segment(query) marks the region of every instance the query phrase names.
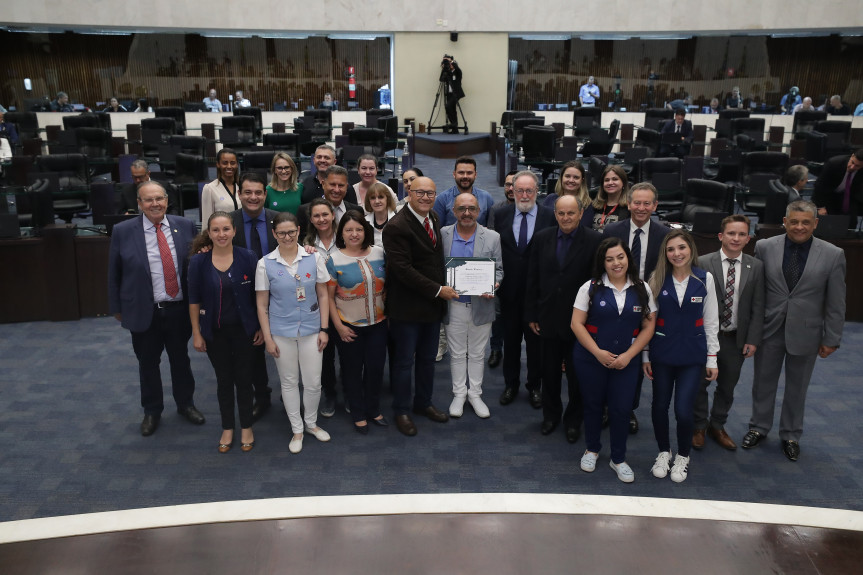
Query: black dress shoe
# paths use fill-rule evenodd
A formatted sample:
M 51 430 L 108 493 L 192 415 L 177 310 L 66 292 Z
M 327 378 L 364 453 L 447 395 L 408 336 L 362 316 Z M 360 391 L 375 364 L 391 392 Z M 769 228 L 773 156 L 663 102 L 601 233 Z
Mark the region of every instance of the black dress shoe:
M 140 426 L 141 436 L 149 436 L 153 434 L 156 430 L 159 424 L 160 420 L 160 415 L 153 415 L 145 414 L 142 422 Z
M 260 401 L 262 402 L 256 402 L 253 407 L 252 414 L 253 422 L 257 421 L 269 410 L 271 406 L 271 402 L 267 401 L 267 402 Z
M 500 397 L 499 401 L 501 405 L 508 405 L 514 401 L 518 394 L 518 389 L 511 387 L 506 387 Z
M 491 350 L 488 361 L 488 365 L 490 368 L 494 368 L 498 366 L 501 362 L 502 358 L 502 352 L 499 350 Z
M 629 434 L 635 434 L 639 431 L 639 426 L 638 421 L 633 410 L 630 415 L 629 430 Z
M 788 440 L 783 442 L 783 453 L 790 461 L 795 462 L 799 459 L 800 451 L 799 443 L 792 440 Z
M 371 422 L 376 425 L 382 427 L 388 427 L 389 423 L 385 417 L 382 416 L 378 419 L 372 419 Z
M 193 406 L 189 406 L 181 409 L 178 409 L 178 413 L 184 417 L 190 422 L 196 425 L 202 425 L 206 422 L 204 415 Z
M 414 413 L 418 415 L 422 415 L 435 422 L 444 423 L 449 420 L 449 415 L 439 410 L 434 405 L 430 405 L 425 408 L 414 408 Z
M 540 390 L 529 390 L 529 402 L 531 406 L 535 409 L 540 409 L 542 406 L 542 396 Z
M 354 424 L 355 430 L 362 435 L 368 435 L 369 431 L 369 425 L 367 424 L 363 426 L 361 426 Z
M 755 430 L 751 429 L 746 433 L 743 439 L 741 444 L 744 449 L 750 449 L 756 447 L 766 436 Z
M 558 422 L 550 420 L 544 420 L 541 425 L 541 429 L 540 430 L 542 435 L 549 435 L 557 428 Z
M 580 436 L 580 432 L 579 428 L 571 427 L 566 428 L 566 438 L 569 443 L 576 443 Z
M 398 430 L 402 433 L 407 436 L 415 436 L 417 433 L 417 429 L 416 427 L 408 415 L 397 415 L 395 418 L 395 424 Z

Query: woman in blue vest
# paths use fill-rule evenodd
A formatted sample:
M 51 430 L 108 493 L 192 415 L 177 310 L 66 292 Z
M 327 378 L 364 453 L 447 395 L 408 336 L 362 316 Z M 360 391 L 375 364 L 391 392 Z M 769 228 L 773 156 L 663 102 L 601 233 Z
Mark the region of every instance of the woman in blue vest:
M 302 448 L 304 429 L 323 442 L 331 440 L 329 434 L 316 424 L 321 391 L 321 373 L 322 351 L 328 342 L 329 308 L 326 283 L 330 280 L 324 259 L 317 253 L 309 254 L 297 244 L 299 229 L 296 216 L 289 212 L 282 212 L 275 217 L 272 224 L 278 247 L 258 262 L 255 283 L 258 316 L 267 350 L 275 359 L 281 382 L 282 398 L 294 432 L 289 447 L 290 453 L 299 453 Z M 303 381 L 302 418 L 299 385 L 300 373 Z
M 250 376 L 254 359 L 253 345 L 262 345 L 263 339 L 256 312 L 254 281 L 257 258 L 252 251 L 232 245 L 235 230 L 231 214 L 217 210 L 208 218 L 207 227 L 192 244 L 191 253 L 195 255 L 190 259 L 188 274 L 189 304 L 194 349 L 207 353 L 216 374 L 218 401 L 221 413 L 222 431 L 218 449 L 220 453 L 227 453 L 233 445 L 235 424 L 234 411 L 234 388 L 241 427 L 241 448 L 243 452 L 251 451 L 254 446 L 254 436 L 252 431 L 253 387 Z M 204 246 L 212 248 L 204 253 L 199 253 Z
M 582 457 L 580 466 L 583 471 L 594 472 L 601 444 L 600 440 L 604 405 L 608 406 L 611 449 L 610 465 L 621 481 L 628 483 L 634 481 L 634 473 L 625 460 L 630 414 L 637 386 L 641 360 L 640 353 L 653 336 L 656 306 L 649 287 L 641 281 L 627 245 L 618 238 L 607 238 L 601 242 L 595 257 L 593 278 L 579 288 L 574 305 L 571 327 L 577 339 L 573 352 L 573 365 L 579 381 L 583 400 L 586 449 Z
M 694 423 L 694 402 L 703 377 L 710 381 L 715 380 L 717 375 L 718 329 L 718 307 L 712 274 L 692 265 L 697 259 L 697 251 L 692 236 L 684 230 L 674 230 L 666 235 L 660 247 L 660 257 L 649 284 L 658 305 L 655 333 L 649 345 L 649 360 L 644 363 L 644 373 L 653 383 L 652 421 L 655 435 L 660 451 L 652 468 L 653 476 L 663 478 L 670 473 L 672 481 L 680 483 L 687 478 Z M 677 427 L 678 453 L 673 463 L 670 443 L 668 411 L 673 393 Z

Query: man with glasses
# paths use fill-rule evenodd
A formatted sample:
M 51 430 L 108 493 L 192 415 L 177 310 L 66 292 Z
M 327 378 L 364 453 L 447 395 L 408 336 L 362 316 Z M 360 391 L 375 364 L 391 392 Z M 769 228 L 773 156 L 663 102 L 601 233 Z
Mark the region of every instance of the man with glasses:
M 206 419 L 195 407 L 193 400 L 195 384 L 188 354 L 188 342 L 192 333 L 188 307 L 186 278 L 187 258 L 190 246 L 197 233 L 196 225 L 190 220 L 179 216 L 167 216 L 168 195 L 159 183 L 150 181 L 141 184 L 137 189 L 138 205 L 142 216 L 119 223 L 114 227 L 109 254 L 108 289 L 110 311 L 123 327 L 131 332 L 133 348 L 139 364 L 141 402 L 145 414 L 139 430 L 143 436 L 152 435 L 158 426 L 164 408 L 161 377 L 159 365 L 163 349 L 167 351 L 170 364 L 173 395 L 179 413 L 193 424 L 202 425 Z

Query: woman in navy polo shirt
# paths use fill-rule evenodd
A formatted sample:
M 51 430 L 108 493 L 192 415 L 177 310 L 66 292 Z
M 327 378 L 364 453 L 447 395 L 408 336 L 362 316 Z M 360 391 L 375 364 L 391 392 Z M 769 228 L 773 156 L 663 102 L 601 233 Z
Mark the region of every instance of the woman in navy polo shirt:
M 717 375 L 718 329 L 718 307 L 712 274 L 692 265 L 698 259 L 693 237 L 685 230 L 674 230 L 666 235 L 660 247 L 661 255 L 649 284 L 659 307 L 654 335 L 649 345 L 649 360 L 644 363 L 644 373 L 653 383 L 652 421 L 655 435 L 660 451 L 652 468 L 653 476 L 663 478 L 670 473 L 672 481 L 680 483 L 687 478 L 694 423 L 694 402 L 703 377 L 710 381 L 715 380 Z M 671 466 L 672 453 L 670 444 L 668 411 L 673 394 L 677 427 L 678 453 Z
M 595 259 L 593 277 L 579 289 L 574 306 L 571 327 L 578 341 L 573 350 L 573 365 L 579 381 L 583 399 L 586 448 L 581 460 L 581 469 L 587 472 L 594 471 L 601 445 L 600 441 L 603 407 L 608 404 L 611 448 L 611 466 L 621 481 L 628 483 L 634 481 L 634 473 L 625 460 L 630 413 L 636 391 L 641 360 L 640 353 L 653 336 L 656 306 L 648 286 L 638 278 L 638 273 L 627 245 L 618 238 L 607 238 L 600 243 Z

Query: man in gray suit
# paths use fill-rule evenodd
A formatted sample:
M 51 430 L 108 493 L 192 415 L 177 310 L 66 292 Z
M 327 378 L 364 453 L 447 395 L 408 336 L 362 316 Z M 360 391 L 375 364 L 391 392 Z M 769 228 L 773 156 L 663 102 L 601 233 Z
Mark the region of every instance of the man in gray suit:
M 719 374 L 717 378 L 712 410 L 708 411 L 708 388 L 711 382 L 704 380 L 695 402 L 695 429 L 692 446 L 697 449 L 703 448 L 706 434 L 726 449 L 735 450 L 737 446 L 724 429 L 744 360 L 753 356 L 761 342 L 764 322 L 764 267 L 761 261 L 741 252 L 749 241 L 750 219 L 742 214 L 735 214 L 725 218 L 721 223 L 720 250 L 700 257 L 697 265 L 713 275 L 719 307 L 720 327 L 719 335 L 720 349 L 717 357 Z
M 463 295 L 448 302 L 448 312 L 444 319 L 449 353 L 454 397 L 449 409 L 450 417 L 461 417 L 466 399 L 480 418 L 490 417 L 488 408 L 481 398 L 484 370 L 485 352 L 495 314 L 494 292 L 479 295 Z M 470 193 L 461 193 L 454 199 L 453 212 L 456 218 L 456 224 L 441 228 L 445 260 L 452 257 L 492 258 L 495 263 L 494 291 L 498 288 L 503 277 L 502 257 L 499 234 L 476 223 L 481 209 L 476 197 Z
M 789 460 L 795 461 L 799 458 L 806 394 L 817 357 L 826 358 L 839 348 L 844 323 L 846 289 L 845 285 L 846 263 L 843 250 L 812 236 L 817 224 L 817 207 L 809 201 L 796 201 L 788 205 L 784 222 L 786 234 L 757 241 L 755 255 L 764 263 L 766 288 L 764 337 L 754 361 L 753 408 L 748 431 L 742 442 L 743 448 L 753 448 L 765 438 L 773 423 L 775 399 L 780 371 L 785 363 L 785 387 L 779 431 L 783 452 Z

